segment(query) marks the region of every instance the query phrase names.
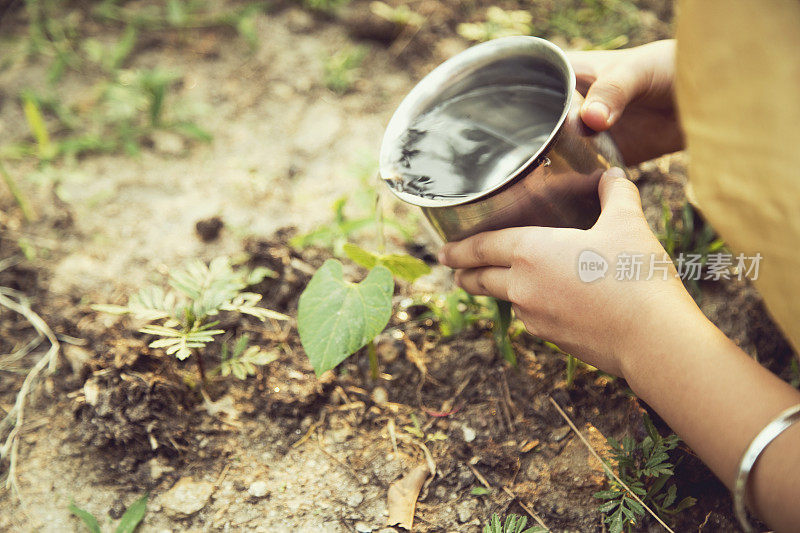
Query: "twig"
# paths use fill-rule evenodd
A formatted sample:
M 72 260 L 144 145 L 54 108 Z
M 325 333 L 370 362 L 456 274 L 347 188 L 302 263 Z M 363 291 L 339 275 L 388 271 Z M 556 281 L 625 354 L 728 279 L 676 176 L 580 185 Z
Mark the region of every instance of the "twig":
M 508 487 L 504 486 L 502 488 L 504 492 L 515 500 L 526 512 L 530 516 L 542 527 L 550 531 L 550 530 L 539 516 L 528 506 L 512 491 Z
M 587 448 L 590 452 L 600 463 L 608 475 L 609 475 L 627 491 L 629 495 L 647 510 L 664 529 L 670 533 L 675 533 L 672 529 L 652 510 L 618 477 L 618 475 L 611 470 L 606 463 L 594 449 L 588 441 L 577 428 L 573 422 L 553 398 L 549 396 L 548 398 L 558 412 Z
M 484 487 L 490 490 L 494 490 L 492 486 L 484 476 L 471 464 L 467 461 L 467 465 L 473 474 Z
M 549 531 L 550 530 L 541 518 L 512 491 L 507 487 L 503 485 L 502 490 L 519 504 L 528 515 L 532 518 L 542 527 L 543 527 Z M 484 476 L 478 471 L 476 467 L 469 462 L 466 463 L 478 481 L 488 489 L 493 490 L 492 486 Z
M 24 420 L 24 411 L 26 398 L 31 391 L 39 374 L 46 368 L 48 373 L 52 373 L 56 368 L 60 345 L 55 335 L 42 318 L 27 305 L 22 294 L 12 289 L 0 287 L 0 305 L 20 314 L 26 318 L 36 330 L 38 334 L 45 336 L 51 343 L 50 349 L 40 358 L 27 374 L 16 398 L 14 405 L 5 417 L 0 422 L 0 433 L 7 427 L 12 427 L 4 443 L 0 449 L 0 459 L 9 458 L 9 464 L 8 473 L 5 484 L 6 488 L 13 490 L 19 498 L 20 493 L 16 477 L 16 472 L 19 444 L 19 436 Z

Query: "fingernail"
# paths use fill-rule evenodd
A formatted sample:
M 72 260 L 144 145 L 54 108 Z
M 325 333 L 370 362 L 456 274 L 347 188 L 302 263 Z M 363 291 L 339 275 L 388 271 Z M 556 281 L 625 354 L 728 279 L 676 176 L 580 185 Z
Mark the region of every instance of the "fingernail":
M 610 117 L 610 111 L 608 106 L 602 102 L 598 101 L 593 101 L 586 104 L 584 108 L 584 113 L 589 113 L 594 114 L 600 117 L 604 123 L 604 124 L 608 124 Z
M 605 171 L 605 174 L 612 178 L 625 178 L 626 176 L 624 172 L 621 168 L 617 167 L 612 167 Z
M 444 249 L 442 249 L 438 252 L 437 256 L 438 262 L 442 264 L 445 264 L 446 256 Z

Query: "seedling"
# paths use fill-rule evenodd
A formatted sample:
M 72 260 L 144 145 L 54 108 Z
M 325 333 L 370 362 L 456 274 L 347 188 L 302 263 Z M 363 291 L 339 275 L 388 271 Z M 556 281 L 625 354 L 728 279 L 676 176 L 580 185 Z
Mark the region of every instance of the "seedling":
M 514 514 L 507 515 L 505 522 L 501 522 L 501 518 L 497 514 L 493 514 L 491 518 L 490 523 L 484 526 L 483 533 L 540 533 L 549 531 L 545 528 L 540 526 L 536 526 L 525 529 L 527 522 L 527 518 Z
M 571 387 L 574 383 L 575 373 L 579 365 L 580 361 L 570 354 L 565 352 L 554 343 L 547 341 L 542 341 L 546 346 L 565 356 L 566 360 L 565 379 L 567 388 Z
M 532 15 L 529 11 L 521 10 L 514 10 L 508 11 L 496 6 L 490 6 L 486 12 L 486 20 L 478 23 L 462 23 L 457 26 L 457 33 L 468 40 L 481 42 L 503 37 L 519 35 L 530 35 L 532 28 Z
M 341 8 L 349 4 L 350 0 L 300 0 L 300 3 L 306 8 L 310 10 L 329 15 L 333 14 Z
M 302 344 L 317 375 L 334 368 L 348 357 L 367 345 L 372 377 L 376 380 L 378 373 L 377 358 L 373 338 L 383 331 L 391 317 L 394 286 L 393 276 L 411 281 L 429 272 L 430 268 L 419 259 L 403 254 L 376 254 L 348 243 L 344 247 L 346 252 L 356 263 L 369 269 L 369 273 L 363 281 L 354 284 L 343 279 L 343 263 L 334 259 L 328 259 L 314 275 L 300 297 L 298 312 L 298 328 Z
M 687 201 L 681 208 L 681 217 L 678 221 L 673 219 L 673 214 L 667 203 L 662 203 L 661 231 L 658 236 L 667 253 L 673 258 L 677 253 L 702 255 L 704 263 L 708 254 L 720 251 L 724 248 L 724 242 L 720 239 L 716 238 L 713 228 L 698 217 L 691 205 Z
M 298 312 L 298 328 L 302 344 L 317 375 L 334 368 L 349 356 L 368 344 L 377 335 L 382 332 L 391 317 L 394 282 L 391 272 L 383 265 L 376 265 L 362 282 L 355 284 L 343 279 L 343 265 L 337 260 L 329 258 L 314 275 L 300 297 Z M 372 362 L 375 350 L 370 350 L 371 365 L 375 376 L 377 364 Z
M 407 254 L 378 254 L 370 252 L 351 243 L 345 243 L 343 247 L 344 254 L 355 263 L 367 269 L 371 269 L 378 265 L 383 265 L 396 277 L 412 282 L 418 278 L 431 272 L 431 268 L 423 261 Z
M 640 443 L 627 435 L 621 442 L 609 437 L 608 442 L 612 449 L 612 461 L 619 477 L 629 489 L 659 514 L 675 514 L 693 505 L 697 500 L 688 496 L 676 504 L 677 488 L 674 483 L 667 485 L 674 472 L 674 465 L 670 461 L 669 453 L 678 446 L 679 439 L 675 434 L 663 437 L 659 434 L 648 416 L 644 414 L 644 423 L 647 435 Z M 598 509 L 606 515 L 604 521 L 608 525 L 610 533 L 620 533 L 625 529 L 629 532 L 645 514 L 643 506 L 632 497 L 629 491 L 610 477 L 610 489 L 595 493 L 595 497 L 606 501 Z
M 418 28 L 423 24 L 425 20 L 423 16 L 413 11 L 407 6 L 403 4 L 393 7 L 384 2 L 376 1 L 371 2 L 370 7 L 372 13 L 401 27 L 411 27 Z
M 137 528 L 145 516 L 148 497 L 150 493 L 146 493 L 129 506 L 118 522 L 114 532 L 117 533 L 133 533 Z M 101 533 L 102 531 L 96 517 L 89 512 L 76 506 L 75 502 L 71 502 L 68 508 L 70 512 L 81 520 L 90 533 Z
M 357 79 L 356 75 L 367 53 L 367 49 L 361 45 L 356 47 L 347 47 L 325 58 L 323 63 L 324 73 L 324 83 L 327 88 L 340 95 L 349 92 L 353 87 Z
M 724 250 L 724 241 L 716 237 L 713 228 L 699 217 L 692 206 L 687 202 L 681 207 L 681 216 L 679 220 L 674 220 L 672 211 L 664 201 L 662 205 L 661 230 L 658 237 L 669 256 L 675 261 L 679 255 L 690 256 L 699 256 L 701 268 L 707 263 L 709 255 Z M 692 293 L 696 298 L 700 296 L 699 286 L 696 279 L 691 278 L 684 281 Z
M 639 14 L 636 5 L 629 0 L 592 0 L 584 2 L 558 2 L 547 5 L 537 5 L 532 8 L 535 12 L 533 28 L 533 34 L 549 38 L 556 36 L 570 40 L 573 47 L 585 49 L 612 49 L 621 47 L 628 43 L 628 36 L 639 24 Z
M 411 417 L 412 425 L 407 425 L 403 428 L 408 433 L 424 442 L 432 441 L 447 440 L 447 435 L 441 431 L 437 431 L 433 433 L 426 433 L 423 429 L 416 414 L 413 413 L 409 416 Z
M 247 287 L 258 283 L 268 276 L 275 276 L 274 272 L 262 267 L 250 271 L 242 268 L 234 269 L 226 257 L 215 258 L 208 266 L 198 259 L 169 274 L 169 290 L 156 286 L 143 289 L 131 298 L 126 306 L 112 305 L 93 305 L 94 310 L 122 315 L 128 314 L 149 323 L 138 331 L 159 337 L 150 343 L 150 347 L 164 349 L 168 355 L 174 355 L 181 361 L 195 354 L 201 380 L 205 381 L 204 363 L 202 354 L 208 344 L 226 331 L 214 328 L 219 322 L 211 319 L 223 311 L 232 311 L 253 316 L 262 321 L 267 319 L 288 320 L 286 315 L 257 306 L 261 298 L 259 294 L 244 291 Z M 246 375 L 253 364 L 258 364 L 262 361 L 269 362 L 267 357 L 246 347 L 240 339 L 224 362 L 220 372 L 229 371 L 241 379 L 242 369 Z
M 249 337 L 244 333 L 231 347 L 226 343 L 222 344 L 221 353 L 221 364 L 215 371 L 220 373 L 221 377 L 226 377 L 232 374 L 238 379 L 243 380 L 248 377 L 256 374 L 256 366 L 263 366 L 277 359 L 277 353 L 273 352 L 268 352 L 255 345 L 249 345 Z
M 516 357 L 508 330 L 512 326 L 511 304 L 494 298 L 473 296 L 458 288 L 449 293 L 413 299 L 405 305 L 424 305 L 428 307 L 430 317 L 436 319 L 440 334 L 444 337 L 448 337 L 458 334 L 468 327 L 482 320 L 492 321 L 492 332 L 498 351 L 502 357 L 515 367 L 517 363 Z

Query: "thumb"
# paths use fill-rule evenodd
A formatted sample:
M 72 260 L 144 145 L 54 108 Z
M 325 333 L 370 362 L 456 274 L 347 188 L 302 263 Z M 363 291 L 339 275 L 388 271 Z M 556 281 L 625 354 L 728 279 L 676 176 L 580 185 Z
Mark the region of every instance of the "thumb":
M 585 124 L 595 131 L 604 131 L 611 127 L 619 118 L 627 105 L 632 100 L 642 91 L 642 78 L 637 74 L 635 69 L 629 68 L 616 68 L 602 74 L 591 84 L 586 94 L 585 100 L 581 107 L 581 117 Z
M 633 217 L 643 219 L 644 215 L 642 210 L 641 201 L 638 189 L 635 184 L 628 179 L 621 168 L 613 167 L 604 172 L 599 183 L 598 190 L 601 208 L 601 214 L 596 224 L 600 224 L 607 220 L 612 219 L 618 221 L 622 219 L 629 220 Z

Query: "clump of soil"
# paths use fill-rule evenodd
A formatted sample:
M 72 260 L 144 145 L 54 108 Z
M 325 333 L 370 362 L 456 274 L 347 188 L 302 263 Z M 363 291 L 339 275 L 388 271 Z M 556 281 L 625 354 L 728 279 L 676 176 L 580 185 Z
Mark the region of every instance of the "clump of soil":
M 217 239 L 224 225 L 224 224 L 220 216 L 216 216 L 205 219 L 199 220 L 195 225 L 196 232 L 203 242 L 211 242 Z
M 194 420 L 192 407 L 196 402 L 196 394 L 192 394 L 165 356 L 153 353 L 141 340 L 114 339 L 106 356 L 94 361 L 92 365 L 95 369 L 83 385 L 80 395 L 76 399 L 75 415 L 79 422 L 78 433 L 84 443 L 108 450 L 120 450 L 129 462 L 145 458 L 158 450 L 172 455 L 187 445 L 186 435 Z M 127 463 L 123 468 L 133 466 Z

